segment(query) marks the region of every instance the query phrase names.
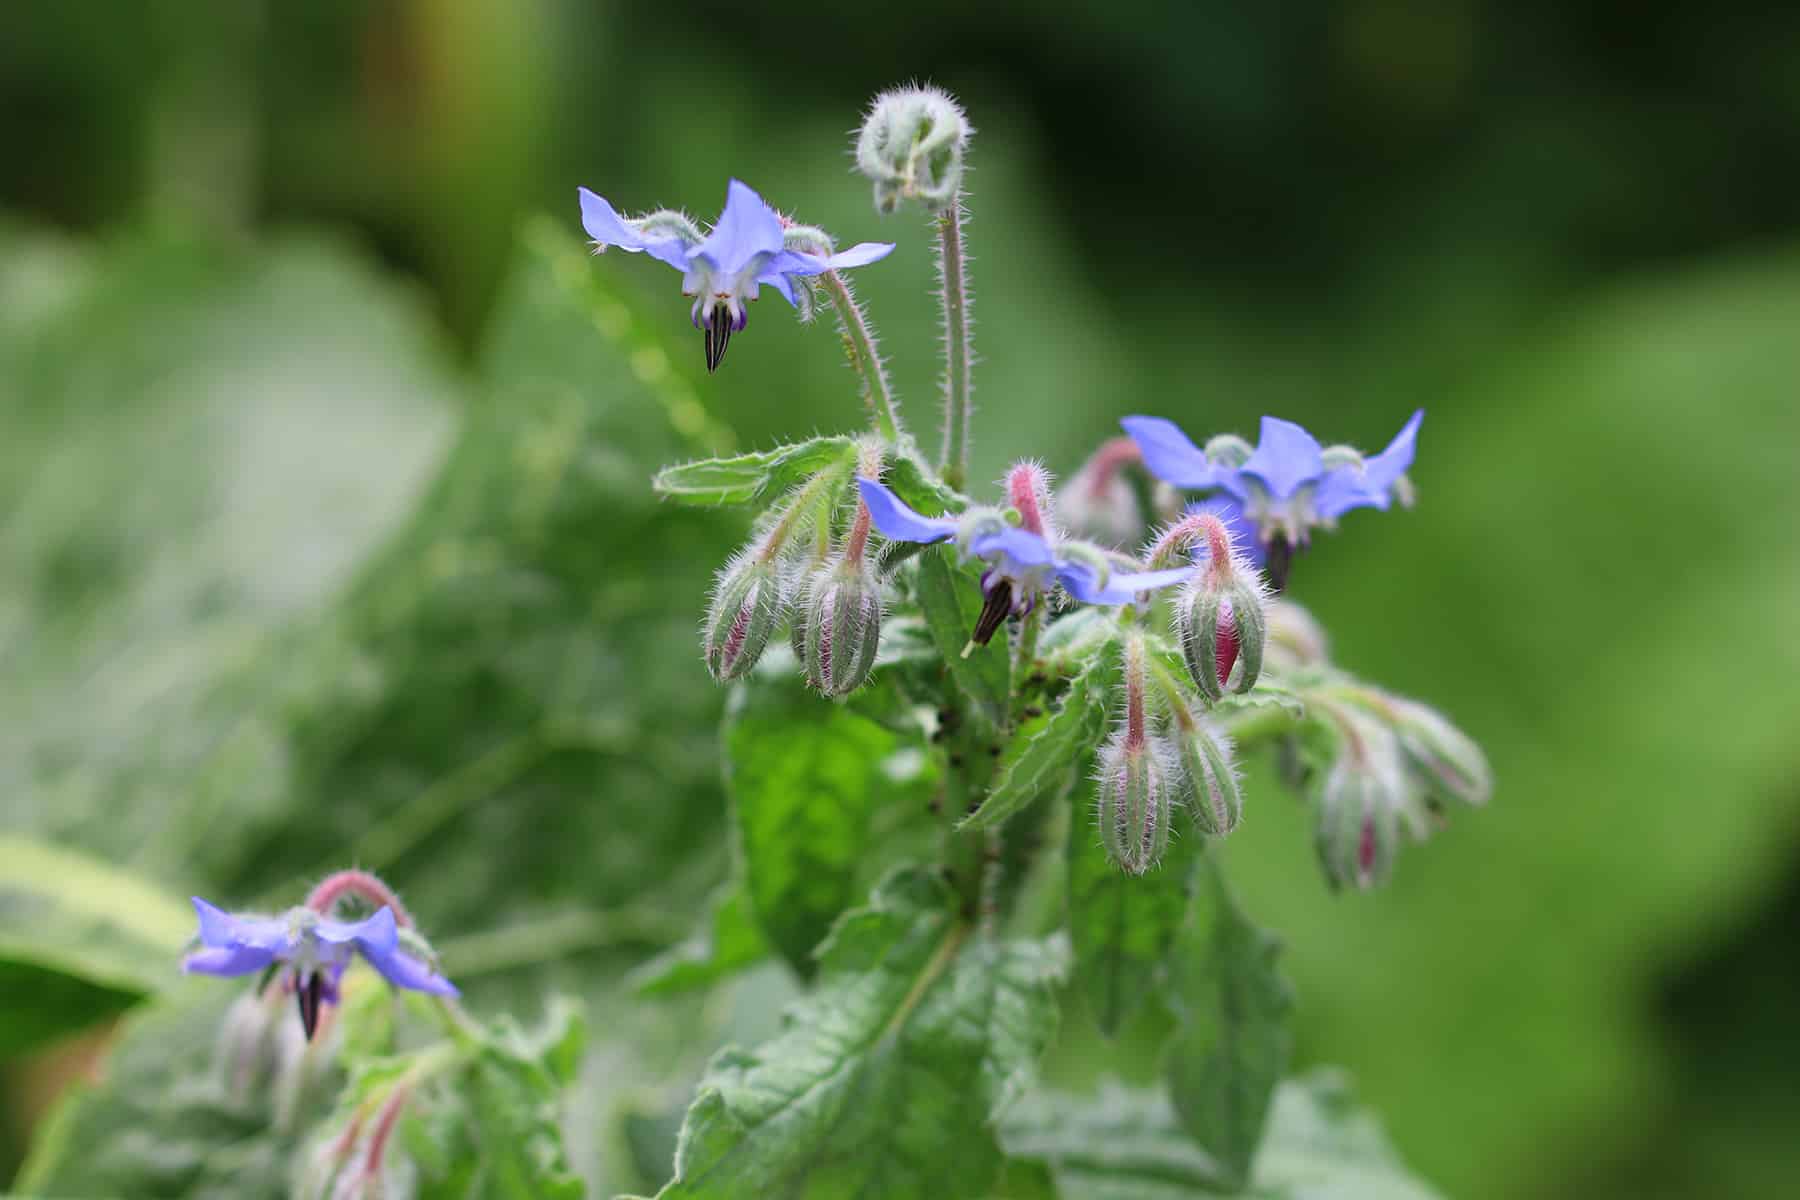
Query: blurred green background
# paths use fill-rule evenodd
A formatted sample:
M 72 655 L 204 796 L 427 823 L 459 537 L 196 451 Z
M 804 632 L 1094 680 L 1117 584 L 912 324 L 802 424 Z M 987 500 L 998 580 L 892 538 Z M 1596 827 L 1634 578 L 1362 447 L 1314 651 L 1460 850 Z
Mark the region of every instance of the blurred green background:
M 1297 565 L 1293 591 L 1326 622 L 1344 665 L 1444 708 L 1489 749 L 1498 799 L 1404 858 L 1383 894 L 1333 898 L 1313 868 L 1304 812 L 1263 776 L 1229 861 L 1255 915 L 1287 939 L 1304 1060 L 1346 1064 L 1416 1169 L 1455 1197 L 1773 1197 L 1800 1187 L 1800 351 L 1800 7 L 1739 4 L 1527 4 L 1458 0 L 847 6 L 484 0 L 129 3 L 29 0 L 0 10 L 0 832 L 87 852 L 167 891 L 282 900 L 348 854 L 390 873 L 483 1001 L 534 998 L 545 979 L 582 992 L 620 1035 L 596 1049 L 575 1150 L 593 1176 L 627 1186 L 613 1116 L 678 1104 L 696 1036 L 755 1036 L 785 984 L 762 973 L 725 1000 L 652 1008 L 618 989 L 625 968 L 684 936 L 724 866 L 711 720 L 718 707 L 690 634 L 731 523 L 657 508 L 644 483 L 660 459 L 857 424 L 857 400 L 830 333 L 765 302 L 713 378 L 666 269 L 574 250 L 578 183 L 631 210 L 670 204 L 711 216 L 731 174 L 846 240 L 897 240 L 894 257 L 858 275 L 916 429 L 934 426 L 929 244 L 916 214 L 877 219 L 846 154 L 861 105 L 881 86 L 926 77 L 958 93 L 980 131 L 972 157 L 979 479 L 1026 453 L 1067 472 L 1130 411 L 1249 434 L 1264 411 L 1371 448 L 1425 406 L 1413 512 L 1352 518 Z M 5 964 L 3 1181 L 66 1057 L 30 1035 L 43 1010 L 106 1019 L 161 977 L 72 985 Z

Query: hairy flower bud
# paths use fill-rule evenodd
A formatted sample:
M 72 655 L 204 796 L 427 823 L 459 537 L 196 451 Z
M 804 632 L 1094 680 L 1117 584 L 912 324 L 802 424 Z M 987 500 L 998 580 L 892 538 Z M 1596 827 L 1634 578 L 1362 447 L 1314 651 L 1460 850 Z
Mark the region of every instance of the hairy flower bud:
M 1242 792 L 1235 762 L 1234 746 L 1229 736 L 1211 722 L 1201 719 L 1186 727 L 1177 728 L 1175 736 L 1176 761 L 1184 797 L 1192 810 L 1197 827 L 1206 836 L 1221 837 L 1231 833 L 1238 825 L 1242 811 Z
M 1402 816 L 1416 816 L 1393 734 L 1371 721 L 1356 720 L 1347 736 L 1347 743 L 1318 783 L 1316 845 L 1323 869 L 1334 888 L 1349 884 L 1365 890 L 1386 882 L 1398 851 Z
M 1278 667 L 1286 669 L 1322 665 L 1328 661 L 1329 645 L 1325 632 L 1309 611 L 1290 599 L 1281 598 L 1270 601 L 1266 607 L 1267 624 L 1266 659 Z
M 1493 784 L 1490 767 L 1479 746 L 1441 714 L 1426 705 L 1382 693 L 1382 711 L 1390 722 L 1408 765 L 1427 790 L 1430 805 L 1449 798 L 1473 805 L 1484 804 L 1491 796 Z
M 868 678 L 875 661 L 880 636 L 882 603 L 879 584 L 872 569 L 865 563 L 842 561 L 815 569 L 803 582 L 797 602 L 797 617 L 793 635 L 794 647 L 808 682 L 825 696 L 842 696 L 856 689 Z
M 1153 739 L 1132 743 L 1127 737 L 1116 736 L 1103 747 L 1099 756 L 1097 817 L 1102 840 L 1110 859 L 1123 870 L 1134 875 L 1142 875 L 1159 861 L 1168 843 L 1171 788 L 1165 748 Z
M 882 93 L 875 97 L 858 137 L 855 154 L 858 169 L 873 182 L 876 209 L 885 212 L 895 211 L 903 200 L 915 197 L 935 212 L 950 207 L 960 190 L 967 142 L 973 132 L 960 106 L 946 93 L 934 87 L 906 87 Z
M 1116 549 L 1136 544 L 1144 533 L 1144 520 L 1137 496 L 1122 469 L 1142 460 L 1136 442 L 1125 436 L 1105 442 L 1057 493 L 1056 505 L 1062 520 L 1073 534 L 1089 538 Z
M 743 677 L 758 662 L 783 614 L 785 606 L 780 576 L 775 564 L 758 555 L 738 553 L 722 569 L 715 584 L 703 632 L 704 657 L 713 678 L 723 682 Z
M 1243 663 L 1232 690 L 1241 693 L 1251 690 L 1260 675 L 1266 637 L 1266 618 L 1262 591 L 1247 576 L 1220 580 L 1208 571 L 1188 585 L 1176 601 L 1177 634 L 1189 674 L 1201 694 L 1211 703 L 1222 698 L 1237 663 Z

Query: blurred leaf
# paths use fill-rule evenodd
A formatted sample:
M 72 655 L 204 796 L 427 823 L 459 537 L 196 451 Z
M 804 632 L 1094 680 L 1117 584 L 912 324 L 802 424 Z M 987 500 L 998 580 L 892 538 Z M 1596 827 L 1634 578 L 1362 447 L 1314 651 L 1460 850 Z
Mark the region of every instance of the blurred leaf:
M 658 1194 L 664 1198 L 856 1194 L 865 1197 L 980 1196 L 1001 1164 L 991 1121 L 1026 1083 L 1055 1025 L 1054 983 L 1063 957 L 1053 943 L 992 941 L 959 920 L 956 896 L 933 872 L 903 869 L 878 886 L 869 907 L 846 913 L 820 952 L 821 979 L 814 991 L 789 1009 L 786 1031 L 754 1052 L 728 1048 L 713 1059 L 683 1126 L 674 1180 Z
M 7 918 L 0 925 L 0 957 L 78 976 L 103 985 L 144 992 L 157 990 L 174 979 L 179 951 L 194 933 L 196 921 L 189 907 L 134 876 L 72 851 L 15 836 L 0 835 L 0 910 Z
M 977 573 L 967 566 L 953 565 L 949 549 L 929 549 L 918 557 L 916 592 L 931 638 L 961 689 L 978 704 L 988 720 L 999 727 L 1007 724 L 1010 689 L 1009 639 L 998 635 L 985 646 L 971 647 L 970 640 L 982 599 Z
M 109 1053 L 101 1082 L 71 1088 L 39 1130 L 15 1186 L 24 1194 L 44 1196 L 130 1196 L 133 1200 L 286 1197 L 289 1159 L 297 1151 L 308 1119 L 324 1115 L 324 1104 L 299 1113 L 278 1127 L 274 1097 L 268 1088 L 234 1099 L 213 1064 L 214 1046 L 227 1011 L 243 989 L 198 978 L 172 990 L 128 1022 Z
M 1257 1157 L 1253 1180 L 1247 1192 L 1234 1189 L 1228 1172 L 1189 1139 L 1163 1093 L 1106 1082 L 1092 1098 L 1044 1091 L 1029 1094 L 1002 1121 L 1001 1140 L 1010 1159 L 1049 1167 L 1057 1194 L 1067 1200 L 1181 1200 L 1196 1195 L 1228 1195 L 1261 1200 L 1427 1200 L 1435 1194 L 1406 1172 L 1372 1116 L 1356 1104 L 1340 1074 L 1326 1069 L 1282 1084 L 1275 1094 L 1266 1141 Z
M 420 306 L 392 291 L 349 256 L 323 243 L 289 240 L 255 251 L 138 238 L 96 254 L 57 298 L 8 335 L 18 343 L 0 358 L 0 606 L 0 670 L 13 685 L 0 692 L 0 815 L 7 824 L 117 860 L 169 868 L 207 821 L 173 817 L 159 792 L 186 793 L 188 764 L 209 753 L 239 754 L 228 727 L 200 714 L 208 683 L 254 658 L 263 637 L 328 600 L 410 505 L 436 457 L 457 391 Z M 241 789 L 237 802 L 252 811 L 267 803 L 270 775 Z
M 764 959 L 771 948 L 755 921 L 747 884 L 735 881 L 720 886 L 710 901 L 703 917 L 704 928 L 687 940 L 672 947 L 634 970 L 631 977 L 635 991 L 642 996 L 653 997 L 706 986 Z
M 0 1057 L 15 1054 L 56 1036 L 83 1027 L 126 1006 L 135 997 L 160 990 L 176 980 L 180 950 L 195 930 L 190 909 L 140 879 L 75 852 L 15 836 L 0 836 L 0 962 Z
M 1173 834 L 1162 862 L 1140 877 L 1127 874 L 1108 858 L 1095 825 L 1092 806 L 1083 791 L 1071 815 L 1067 853 L 1069 929 L 1074 955 L 1074 982 L 1099 1028 L 1109 1036 L 1115 1034 L 1163 985 L 1164 962 L 1188 912 L 1195 860 L 1205 844 L 1197 834 Z
M 734 457 L 698 460 L 663 468 L 656 474 L 653 485 L 657 494 L 684 504 L 705 507 L 771 501 L 819 470 L 844 462 L 851 456 L 854 444 L 849 437 L 817 437 L 807 441 Z
M 1228 891 L 1215 854 L 1201 857 L 1192 913 L 1171 960 L 1170 1002 L 1182 1026 L 1169 1058 L 1169 1082 L 1177 1115 L 1192 1137 L 1211 1154 L 1226 1179 L 1240 1182 L 1246 1178 L 1260 1142 L 1271 1099 L 1288 1062 L 1292 1039 L 1288 1023 L 1292 1000 L 1290 989 L 1274 968 L 1279 943 L 1248 921 Z
M 978 829 L 993 828 L 1035 802 L 1055 795 L 1064 787 L 1070 767 L 1102 738 L 1119 668 L 1117 653 L 1109 646 L 1098 649 L 1072 681 L 1060 704 L 1039 724 L 1022 728 L 1007 745 L 994 785 L 978 810 L 961 821 L 960 828 Z
M 879 822 L 923 818 L 935 778 L 920 729 L 909 738 L 859 713 L 853 705 L 828 701 L 804 686 L 785 657 L 736 687 L 724 728 L 728 788 L 742 855 L 743 877 L 755 919 L 773 946 L 804 979 L 816 970 L 814 952 L 836 919 L 865 893 L 871 857 L 887 843 Z M 883 673 L 864 689 L 865 694 L 893 688 L 893 679 Z

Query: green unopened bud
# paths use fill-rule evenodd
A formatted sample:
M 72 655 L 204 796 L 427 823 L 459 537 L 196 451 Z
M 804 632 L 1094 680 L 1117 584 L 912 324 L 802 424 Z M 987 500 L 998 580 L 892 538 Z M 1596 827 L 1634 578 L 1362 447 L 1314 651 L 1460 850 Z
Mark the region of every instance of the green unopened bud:
M 1168 843 L 1171 796 L 1170 774 L 1166 760 L 1167 751 L 1155 739 L 1132 742 L 1120 735 L 1102 747 L 1099 764 L 1097 817 L 1102 840 L 1110 859 L 1122 870 L 1139 876 L 1158 863 Z
M 1317 789 L 1318 821 L 1316 844 L 1322 867 L 1334 887 L 1352 885 L 1365 890 L 1387 881 L 1399 848 L 1401 817 L 1412 804 L 1393 736 L 1372 722 L 1357 720 L 1344 748 L 1325 773 Z
M 865 683 L 874 665 L 879 643 L 882 613 L 881 591 L 874 572 L 867 564 L 843 561 L 813 570 L 801 585 L 794 634 L 794 647 L 808 682 L 825 696 L 843 696 Z
M 1211 570 L 1204 570 L 1186 586 L 1176 602 L 1176 631 L 1189 675 L 1202 696 L 1211 703 L 1221 699 L 1228 685 L 1237 693 L 1249 692 L 1261 674 L 1267 629 L 1263 593 L 1251 577 L 1233 573 L 1221 579 Z
M 1223 837 L 1237 828 L 1242 812 L 1242 792 L 1235 762 L 1234 746 L 1228 735 L 1211 722 L 1203 719 L 1194 722 L 1191 727 L 1177 728 L 1175 736 L 1175 750 L 1183 796 L 1192 810 L 1197 827 L 1206 836 Z
M 857 168 L 874 183 L 874 204 L 881 212 L 893 212 L 903 199 L 916 198 L 935 212 L 953 205 L 960 190 L 967 142 L 973 131 L 959 105 L 947 93 L 933 87 L 908 87 L 881 93 L 873 102 L 857 139 L 856 154 Z
M 1383 701 L 1405 759 L 1427 789 L 1432 801 L 1456 800 L 1473 805 L 1485 804 L 1494 789 L 1491 771 L 1483 752 L 1472 740 L 1436 710 L 1417 702 L 1384 695 Z
M 785 604 L 780 576 L 775 564 L 758 554 L 738 553 L 725 565 L 716 582 L 703 631 L 704 658 L 713 677 L 722 682 L 739 679 L 756 665 L 784 612 Z

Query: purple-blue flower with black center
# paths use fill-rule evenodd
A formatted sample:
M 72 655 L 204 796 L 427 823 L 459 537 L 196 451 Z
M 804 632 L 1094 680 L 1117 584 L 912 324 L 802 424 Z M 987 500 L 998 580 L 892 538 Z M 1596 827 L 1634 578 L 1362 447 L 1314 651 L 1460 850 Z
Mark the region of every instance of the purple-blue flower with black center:
M 1239 438 L 1219 439 L 1230 444 L 1210 453 L 1195 445 L 1176 424 L 1161 418 L 1134 416 L 1120 422 L 1139 447 L 1148 471 L 1176 488 L 1218 491 L 1221 516 L 1238 521 L 1255 535 L 1245 541 L 1259 562 L 1268 564 L 1278 583 L 1286 564 L 1274 561 L 1308 542 L 1313 527 L 1332 527 L 1342 514 L 1360 508 L 1388 509 L 1396 497 L 1406 502 L 1411 492 L 1405 476 L 1413 461 L 1423 412 L 1419 409 L 1381 453 L 1366 458 L 1348 447 L 1324 447 L 1299 424 L 1264 415 L 1257 445 L 1249 450 Z
M 732 333 L 743 329 L 747 321 L 746 303 L 758 298 L 761 285 L 769 285 L 793 305 L 797 279 L 875 262 L 894 250 L 893 244 L 863 243 L 829 255 L 805 253 L 786 247 L 786 221 L 753 190 L 735 178 L 729 182 L 726 206 L 710 231 L 703 235 L 695 224 L 679 213 L 657 212 L 638 219 L 625 219 L 603 198 L 585 188 L 579 188 L 583 225 L 598 251 L 614 246 L 632 253 L 642 252 L 683 272 L 682 294 L 694 297 L 691 320 L 703 332 L 708 371 L 717 370 Z
M 457 988 L 425 963 L 402 950 L 394 911 L 384 906 L 362 921 L 343 923 L 304 907 L 293 909 L 283 916 L 234 915 L 225 912 L 196 896 L 192 900 L 199 920 L 198 947 L 183 959 L 182 971 L 230 977 L 280 969 L 298 997 L 303 1027 L 309 1040 L 317 1026 L 321 1004 L 336 1001 L 338 981 L 354 956 L 359 954 L 394 986 L 441 996 L 457 996 Z
M 1007 617 L 1028 613 L 1046 591 L 1059 584 L 1080 603 L 1115 606 L 1133 602 L 1143 593 L 1180 582 L 1191 574 L 1190 567 L 1151 572 L 1113 570 L 1107 555 L 1093 546 L 1056 539 L 1048 511 L 1048 488 L 1040 467 L 1022 463 L 1009 473 L 1008 490 L 1021 524 L 1010 525 L 997 509 L 975 510 L 962 516 L 928 517 L 916 512 L 887 487 L 868 477 L 857 478 L 861 494 L 875 528 L 888 540 L 930 544 L 954 540 L 965 555 L 984 560 L 989 564 L 981 579 L 985 602 L 970 641 L 977 646 L 987 643 Z

